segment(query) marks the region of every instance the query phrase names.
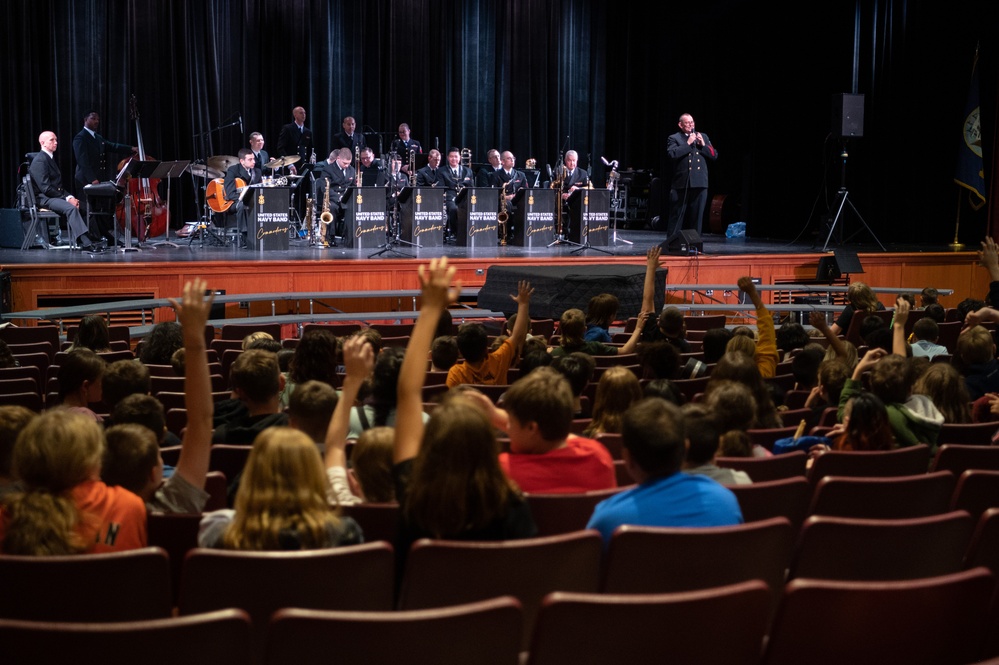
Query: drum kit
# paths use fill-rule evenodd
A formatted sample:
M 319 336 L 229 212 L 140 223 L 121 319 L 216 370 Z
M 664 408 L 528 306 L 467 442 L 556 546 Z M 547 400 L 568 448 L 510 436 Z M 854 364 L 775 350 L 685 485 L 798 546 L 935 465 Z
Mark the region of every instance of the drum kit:
M 229 240 L 217 232 L 216 228 L 224 233 L 225 224 L 222 218 L 215 219 L 215 215 L 223 213 L 229 209 L 233 202 L 224 199 L 224 185 L 225 175 L 229 168 L 240 161 L 237 157 L 230 155 L 216 155 L 208 159 L 206 163 L 191 163 L 186 170 L 195 178 L 201 180 L 203 184 L 199 188 L 204 194 L 204 213 L 198 224 L 189 230 L 190 242 L 194 240 L 195 236 L 200 235 L 203 247 L 206 236 L 215 244 L 224 246 L 230 244 Z M 294 164 L 302 159 L 298 154 L 270 159 L 262 168 L 274 171 Z M 286 175 L 278 178 L 264 177 L 261 186 L 285 186 L 304 176 L 298 175 Z M 236 178 L 237 188 L 247 186 L 243 179 Z

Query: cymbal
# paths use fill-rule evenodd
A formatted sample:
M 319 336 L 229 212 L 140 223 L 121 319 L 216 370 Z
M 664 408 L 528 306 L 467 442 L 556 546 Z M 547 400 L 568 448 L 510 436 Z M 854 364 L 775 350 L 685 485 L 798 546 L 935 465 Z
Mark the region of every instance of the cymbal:
M 292 155 L 272 159 L 264 166 L 267 168 L 279 168 L 293 164 L 300 161 L 301 157 L 298 155 Z
M 211 179 L 215 179 L 224 176 L 224 173 L 207 165 L 201 164 L 190 164 L 186 170 L 196 177 Z
M 209 158 L 206 163 L 215 169 L 223 171 L 223 172 L 227 170 L 229 166 L 236 164 L 239 161 L 237 157 L 229 155 L 218 155 Z

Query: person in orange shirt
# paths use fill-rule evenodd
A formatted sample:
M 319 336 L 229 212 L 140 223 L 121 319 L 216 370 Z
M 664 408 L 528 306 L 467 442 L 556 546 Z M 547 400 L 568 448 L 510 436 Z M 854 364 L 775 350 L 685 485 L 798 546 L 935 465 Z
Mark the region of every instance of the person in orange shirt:
M 0 551 L 7 554 L 32 555 L 56 555 L 118 551 L 141 548 L 147 545 L 146 507 L 140 497 L 120 487 L 110 487 L 99 479 L 105 447 L 103 430 L 92 418 L 64 409 L 53 409 L 35 418 L 20 434 L 13 453 L 13 470 L 23 489 L 9 497 L 7 502 L 0 510 Z

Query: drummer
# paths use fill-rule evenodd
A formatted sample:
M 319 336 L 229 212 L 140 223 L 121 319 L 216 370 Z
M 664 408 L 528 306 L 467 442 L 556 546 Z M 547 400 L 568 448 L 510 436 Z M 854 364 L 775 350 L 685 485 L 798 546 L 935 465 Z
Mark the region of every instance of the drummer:
M 268 167 L 269 155 L 264 148 L 265 141 L 263 135 L 259 132 L 252 132 L 249 137 L 249 146 L 254 155 L 256 167 L 256 170 L 260 171 L 261 175 L 270 175 L 274 169 Z

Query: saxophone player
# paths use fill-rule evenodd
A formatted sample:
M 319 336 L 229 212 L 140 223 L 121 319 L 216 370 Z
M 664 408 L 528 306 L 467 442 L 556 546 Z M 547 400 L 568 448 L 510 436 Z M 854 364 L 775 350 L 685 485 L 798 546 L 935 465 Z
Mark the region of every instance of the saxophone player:
M 501 156 L 501 168 L 493 176 L 493 186 L 503 188 L 509 219 L 513 218 L 515 207 L 513 200 L 519 190 L 527 188 L 527 178 L 525 174 L 515 168 L 515 157 L 511 151 L 504 151 Z M 507 235 L 509 235 L 513 225 L 507 224 Z
M 327 240 L 331 245 L 335 244 L 335 235 L 342 235 L 345 208 L 341 202 L 341 198 L 348 188 L 355 184 L 356 176 L 356 171 L 352 164 L 354 154 L 350 148 L 342 148 L 333 150 L 317 174 L 318 185 L 321 191 L 317 191 L 317 197 L 322 200 L 325 194 L 325 181 L 329 181 L 331 213 L 334 215 L 335 223 L 329 225 L 327 232 Z
M 456 196 L 461 189 L 474 185 L 472 170 L 461 163 L 461 149 L 452 146 L 448 150 L 447 157 L 448 166 L 444 171 L 444 177 L 447 183 L 447 190 L 445 199 L 447 218 L 447 227 L 445 231 L 445 241 L 454 239 L 457 216 L 457 209 Z

